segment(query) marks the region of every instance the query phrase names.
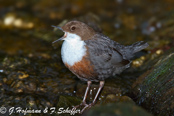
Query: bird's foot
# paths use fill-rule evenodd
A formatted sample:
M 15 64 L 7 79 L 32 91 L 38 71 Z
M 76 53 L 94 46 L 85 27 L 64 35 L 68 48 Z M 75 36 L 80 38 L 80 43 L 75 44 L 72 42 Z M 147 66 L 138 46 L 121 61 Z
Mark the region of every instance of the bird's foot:
M 84 108 L 82 109 L 80 113 L 82 114 L 86 109 L 89 109 L 95 104 L 93 103 L 89 104 L 86 104 Z
M 74 106 L 72 110 L 74 110 L 78 108 L 79 107 L 89 105 L 85 103 L 87 102 L 82 102 L 81 104 Z
M 80 112 L 81 115 L 86 109 L 87 109 L 91 108 L 94 104 L 95 103 L 87 104 L 85 103 L 87 102 L 82 102 L 82 103 L 76 106 L 74 106 L 72 110 L 76 110 L 78 107 L 85 106 L 83 108 Z

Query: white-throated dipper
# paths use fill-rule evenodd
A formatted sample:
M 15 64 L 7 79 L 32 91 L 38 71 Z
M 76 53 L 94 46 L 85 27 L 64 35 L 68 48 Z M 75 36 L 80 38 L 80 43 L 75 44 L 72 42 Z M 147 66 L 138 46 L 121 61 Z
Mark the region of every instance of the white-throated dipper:
M 71 21 L 62 26 L 63 27 L 53 26 L 63 31 L 65 35 L 61 38 L 53 42 L 54 43 L 61 40 L 64 40 L 61 50 L 61 54 L 63 62 L 68 69 L 73 73 L 80 79 L 84 81 L 87 81 L 87 86 L 82 103 L 79 105 L 74 107 L 76 108 L 80 106 L 81 105 L 86 106 L 82 109 L 81 113 L 82 112 L 88 107 L 90 107 L 95 104 L 96 101 L 100 92 L 104 85 L 105 79 L 111 76 L 113 76 L 120 73 L 127 68 L 130 67 L 131 60 L 130 60 L 134 55 L 136 52 L 140 51 L 148 46 L 148 44 L 142 41 L 134 43 L 134 44 L 127 46 L 122 45 L 112 40 L 108 37 L 102 34 L 97 32 L 92 28 L 86 24 L 82 22 L 78 21 Z M 99 88 L 93 101 L 91 104 L 86 104 L 86 100 L 89 89 L 92 82 L 92 81 L 99 82 L 100 82 Z

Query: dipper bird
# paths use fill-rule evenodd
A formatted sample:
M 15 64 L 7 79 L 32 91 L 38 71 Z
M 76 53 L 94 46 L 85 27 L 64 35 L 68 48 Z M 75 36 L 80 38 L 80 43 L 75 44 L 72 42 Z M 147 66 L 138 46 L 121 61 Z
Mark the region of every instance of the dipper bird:
M 61 50 L 61 55 L 63 62 L 68 69 L 73 73 L 80 79 L 84 81 L 87 81 L 87 86 L 82 103 L 80 105 L 73 107 L 76 108 L 82 105 L 84 106 L 84 107 L 81 112 L 82 112 L 87 108 L 89 108 L 94 105 L 102 88 L 103 88 L 105 80 L 106 79 L 111 76 L 113 76 L 120 73 L 127 68 L 130 67 L 131 59 L 134 55 L 135 53 L 140 51 L 148 46 L 148 44 L 142 41 L 137 42 L 131 45 L 127 46 L 122 45 L 112 40 L 108 37 L 101 33 L 96 32 L 93 28 L 82 22 L 78 21 L 70 21 L 63 26 L 61 27 L 57 26 L 53 26 L 63 31 L 64 32 L 64 36 L 57 40 L 53 42 L 53 43 L 57 42 L 61 40 L 64 40 Z M 99 88 L 93 101 L 91 104 L 86 104 L 86 100 L 87 96 L 90 86 L 93 81 L 96 82 L 100 82 Z

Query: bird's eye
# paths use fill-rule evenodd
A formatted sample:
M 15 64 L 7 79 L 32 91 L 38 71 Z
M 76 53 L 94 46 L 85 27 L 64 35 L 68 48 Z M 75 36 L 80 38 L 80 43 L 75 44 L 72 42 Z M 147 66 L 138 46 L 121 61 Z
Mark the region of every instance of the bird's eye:
M 70 29 L 72 30 L 70 31 L 73 31 L 77 28 L 74 26 L 73 25 Z

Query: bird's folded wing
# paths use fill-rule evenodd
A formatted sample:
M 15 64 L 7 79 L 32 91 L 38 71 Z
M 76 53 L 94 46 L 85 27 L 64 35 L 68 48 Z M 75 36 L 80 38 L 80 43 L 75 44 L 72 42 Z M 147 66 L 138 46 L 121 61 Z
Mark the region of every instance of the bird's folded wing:
M 90 59 L 92 63 L 95 67 L 96 70 L 103 74 L 109 74 L 113 73 L 116 69 L 117 68 L 121 67 L 129 63 L 129 61 L 124 59 L 123 55 L 120 53 L 118 48 L 122 47 L 124 45 L 119 45 L 121 44 L 117 43 L 109 38 L 105 36 L 100 34 L 95 34 L 90 40 L 86 40 L 85 43 L 86 43 L 88 47 L 88 51 L 90 56 Z

